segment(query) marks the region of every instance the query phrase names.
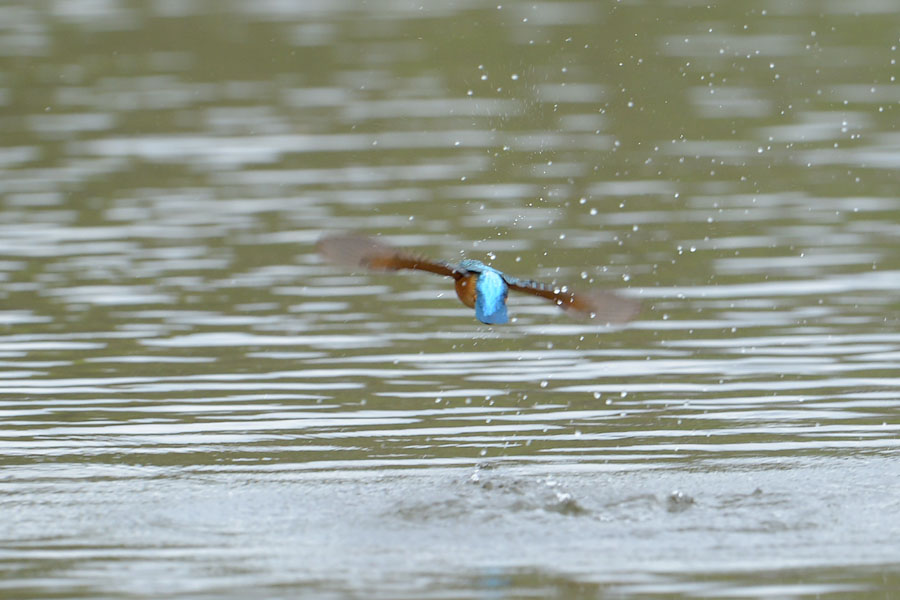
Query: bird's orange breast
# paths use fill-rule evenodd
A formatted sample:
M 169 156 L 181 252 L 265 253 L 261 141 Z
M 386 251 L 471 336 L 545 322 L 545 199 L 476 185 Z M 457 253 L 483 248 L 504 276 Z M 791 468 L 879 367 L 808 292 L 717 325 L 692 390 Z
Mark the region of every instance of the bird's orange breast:
M 469 308 L 474 308 L 476 300 L 476 282 L 478 278 L 478 273 L 472 273 L 455 281 L 455 286 L 456 292 L 460 300 Z

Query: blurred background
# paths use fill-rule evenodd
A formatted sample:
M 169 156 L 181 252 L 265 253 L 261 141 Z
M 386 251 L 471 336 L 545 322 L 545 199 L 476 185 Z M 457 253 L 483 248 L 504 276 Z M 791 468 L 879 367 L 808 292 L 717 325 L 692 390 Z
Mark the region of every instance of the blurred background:
M 324 597 L 364 597 L 841 596 L 892 589 L 900 562 L 896 522 L 900 263 L 897 188 L 900 15 L 885 2 L 689 2 L 309 0 L 5 0 L 0 5 L 0 476 L 2 597 Z M 476 258 L 518 276 L 588 288 L 619 289 L 645 306 L 636 321 L 618 328 L 574 320 L 538 298 L 511 297 L 509 326 L 485 327 L 455 297 L 451 281 L 423 273 L 359 274 L 321 262 L 313 245 L 323 234 L 359 231 L 440 260 Z

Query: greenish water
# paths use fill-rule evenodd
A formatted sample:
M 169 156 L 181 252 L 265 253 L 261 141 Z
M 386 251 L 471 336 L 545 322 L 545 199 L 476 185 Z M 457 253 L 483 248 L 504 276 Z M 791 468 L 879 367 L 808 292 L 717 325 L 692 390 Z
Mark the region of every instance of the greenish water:
M 447 2 L 19 1 L 0 8 L 0 598 L 299 598 L 891 597 L 899 584 L 898 499 L 900 220 L 896 17 L 886 3 L 743 3 Z M 451 281 L 423 273 L 358 274 L 320 261 L 313 245 L 323 234 L 359 230 L 436 259 L 476 258 L 521 277 L 615 290 L 644 303 L 637 320 L 615 328 L 578 320 L 533 297 L 511 297 L 509 326 L 484 326 L 456 299 Z

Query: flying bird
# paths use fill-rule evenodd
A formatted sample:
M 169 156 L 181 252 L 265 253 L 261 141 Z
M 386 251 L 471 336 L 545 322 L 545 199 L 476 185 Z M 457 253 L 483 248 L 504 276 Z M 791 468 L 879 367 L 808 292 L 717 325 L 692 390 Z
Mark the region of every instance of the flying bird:
M 364 268 L 376 271 L 397 271 L 406 269 L 430 272 L 455 279 L 456 296 L 467 306 L 475 309 L 476 319 L 487 324 L 503 324 L 509 321 L 506 303 L 509 290 L 535 295 L 552 301 L 566 311 L 574 315 L 612 323 L 621 323 L 633 319 L 640 309 L 640 303 L 613 293 L 599 290 L 574 292 L 563 286 L 556 286 L 530 280 L 524 280 L 506 274 L 477 260 L 465 259 L 457 265 L 432 260 L 409 253 L 367 236 L 344 233 L 324 236 L 317 244 L 318 253 L 331 262 L 353 268 Z

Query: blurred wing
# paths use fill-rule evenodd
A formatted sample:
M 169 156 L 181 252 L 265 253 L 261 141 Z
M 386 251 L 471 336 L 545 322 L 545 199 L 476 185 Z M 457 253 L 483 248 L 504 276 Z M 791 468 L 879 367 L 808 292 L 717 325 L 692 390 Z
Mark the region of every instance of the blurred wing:
M 640 310 L 640 302 L 619 295 L 613 292 L 594 290 L 574 292 L 567 289 L 549 285 L 539 282 L 506 276 L 506 281 L 512 290 L 526 293 L 545 298 L 554 302 L 563 309 L 577 316 L 594 319 L 602 322 L 617 323 L 624 323 L 634 318 Z
M 368 269 L 391 271 L 405 269 L 425 271 L 459 279 L 464 274 L 446 263 L 436 262 L 409 254 L 373 238 L 361 235 L 345 234 L 338 234 L 323 237 L 317 244 L 319 254 L 331 262 L 353 268 L 363 267 Z

